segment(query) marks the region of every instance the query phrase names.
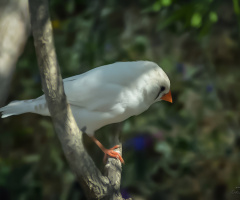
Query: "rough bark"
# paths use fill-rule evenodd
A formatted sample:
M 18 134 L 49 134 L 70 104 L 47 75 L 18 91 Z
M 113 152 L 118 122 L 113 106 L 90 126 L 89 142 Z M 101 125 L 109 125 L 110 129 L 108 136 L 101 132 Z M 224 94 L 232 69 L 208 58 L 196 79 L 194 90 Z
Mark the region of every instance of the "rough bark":
M 22 52 L 28 37 L 30 30 L 29 22 L 28 5 L 28 0 L 0 0 L 0 59 L 0 107 L 3 106 L 7 98 L 9 90 L 9 86 L 11 82 L 13 74 L 15 70 L 15 66 L 18 59 Z
M 105 169 L 105 175 L 102 175 L 84 148 L 82 140 L 82 133 L 78 128 L 74 119 L 69 105 L 66 99 L 63 86 L 62 79 L 58 65 L 57 58 L 54 46 L 52 31 L 48 8 L 48 0 L 29 0 L 29 6 L 31 18 L 31 22 L 34 41 L 43 88 L 48 106 L 53 122 L 57 134 L 70 167 L 75 174 L 79 183 L 80 183 L 83 188 L 88 199 L 123 199 L 120 192 L 121 169 L 121 165 L 120 161 L 113 158 L 108 159 Z M 115 142 L 119 143 L 119 141 L 115 139 Z

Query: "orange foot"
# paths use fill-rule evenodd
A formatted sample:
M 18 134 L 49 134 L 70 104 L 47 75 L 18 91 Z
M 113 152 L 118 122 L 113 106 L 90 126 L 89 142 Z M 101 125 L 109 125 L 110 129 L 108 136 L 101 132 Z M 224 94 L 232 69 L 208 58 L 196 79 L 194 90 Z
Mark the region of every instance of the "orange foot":
M 104 152 L 105 153 L 104 158 L 104 163 L 106 163 L 107 159 L 108 156 L 116 158 L 120 160 L 122 164 L 123 163 L 124 165 L 124 161 L 122 157 L 118 152 L 114 151 L 114 149 L 116 149 L 120 147 L 121 146 L 117 145 L 109 149 L 105 149 Z

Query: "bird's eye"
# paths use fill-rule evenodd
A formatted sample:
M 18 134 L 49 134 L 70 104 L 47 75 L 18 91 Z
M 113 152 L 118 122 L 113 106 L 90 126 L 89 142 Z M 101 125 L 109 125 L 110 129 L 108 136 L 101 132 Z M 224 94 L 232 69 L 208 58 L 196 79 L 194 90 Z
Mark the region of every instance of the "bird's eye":
M 159 91 L 155 99 L 160 95 L 160 93 L 164 91 L 165 89 L 165 87 L 163 86 L 161 86 Z
M 162 93 L 165 89 L 164 85 L 163 87 L 162 85 L 160 90 Z

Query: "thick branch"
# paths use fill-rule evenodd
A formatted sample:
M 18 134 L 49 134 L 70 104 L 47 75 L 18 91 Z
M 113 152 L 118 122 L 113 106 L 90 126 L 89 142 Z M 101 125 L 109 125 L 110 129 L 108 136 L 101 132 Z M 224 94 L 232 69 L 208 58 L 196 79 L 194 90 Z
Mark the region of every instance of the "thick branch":
M 29 0 L 29 4 L 31 17 L 31 22 L 36 52 L 41 76 L 42 84 L 48 106 L 54 125 L 57 134 L 69 164 L 72 170 L 76 175 L 79 182 L 84 188 L 86 195 L 89 199 L 122 199 L 121 195 L 119 191 L 120 186 L 121 168 L 120 160 L 112 159 L 108 159 L 109 170 L 110 169 L 115 166 L 115 173 L 119 176 L 118 178 L 112 177 L 112 171 L 110 176 L 103 176 L 85 150 L 82 141 L 82 132 L 80 132 L 73 117 L 72 112 L 66 98 L 64 91 L 62 79 L 58 65 L 53 39 L 51 23 L 49 17 L 48 4 L 48 0 Z
M 28 0 L 10 0 L 6 1 L 2 0 L 0 2 L 0 36 L 1 34 L 0 41 L 0 107 L 3 106 L 7 98 L 9 90 L 9 86 L 11 82 L 13 74 L 15 70 L 15 66 L 18 59 L 21 54 L 27 40 L 30 30 L 29 25 L 28 4 Z
M 112 186 L 113 188 L 114 186 L 114 191 L 110 199 L 107 197 L 103 199 L 108 199 L 121 200 L 122 198 L 120 191 L 121 177 L 121 171 L 122 171 L 120 162 L 114 158 L 108 158 L 107 164 L 105 165 L 104 174 L 105 175 L 111 180 Z M 115 124 L 114 126 L 114 130 L 112 130 L 112 134 L 109 134 L 109 141 L 112 146 L 119 145 L 120 145 L 120 149 L 118 149 L 118 151 L 121 155 L 122 153 L 122 146 L 120 141 L 119 140 L 120 133 L 121 129 L 121 124 Z

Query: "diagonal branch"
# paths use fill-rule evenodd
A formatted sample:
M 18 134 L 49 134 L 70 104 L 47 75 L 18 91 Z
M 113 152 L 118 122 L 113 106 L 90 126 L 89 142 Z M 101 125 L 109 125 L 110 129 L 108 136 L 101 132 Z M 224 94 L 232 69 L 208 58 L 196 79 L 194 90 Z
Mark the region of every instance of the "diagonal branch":
M 48 4 L 48 0 L 29 0 L 29 6 L 31 18 L 31 22 L 34 41 L 43 88 L 48 106 L 56 132 L 60 141 L 69 165 L 83 188 L 88 199 L 122 199 L 120 192 L 121 166 L 120 161 L 112 158 L 109 158 L 105 168 L 106 172 L 106 176 L 103 176 L 85 150 L 82 141 L 82 133 L 77 126 L 64 92 L 64 88 L 55 50 L 52 32 L 52 28 L 49 15 Z
M 0 0 L 0 36 L 1 34 L 0 41 L 0 107 L 3 106 L 8 96 L 9 91 L 9 87 L 15 70 L 16 63 L 23 50 L 28 37 L 30 31 L 29 22 L 29 16 L 27 11 L 28 9 L 28 0 Z M 17 30 L 17 35 L 16 33 Z

